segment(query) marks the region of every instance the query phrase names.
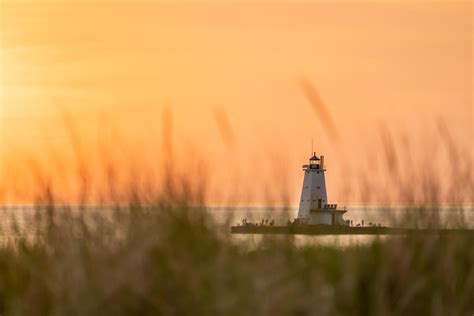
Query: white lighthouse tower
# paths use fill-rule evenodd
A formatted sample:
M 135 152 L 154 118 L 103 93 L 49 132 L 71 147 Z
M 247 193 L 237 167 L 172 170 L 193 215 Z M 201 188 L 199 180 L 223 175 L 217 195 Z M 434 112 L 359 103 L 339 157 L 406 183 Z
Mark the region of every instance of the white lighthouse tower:
M 347 225 L 347 222 L 343 219 L 343 215 L 346 211 L 337 209 L 337 204 L 329 204 L 328 202 L 326 188 L 325 175 L 324 156 L 318 157 L 314 152 L 307 165 L 303 165 L 304 177 L 297 221 L 302 224 L 317 225 L 321 224 L 326 225 Z

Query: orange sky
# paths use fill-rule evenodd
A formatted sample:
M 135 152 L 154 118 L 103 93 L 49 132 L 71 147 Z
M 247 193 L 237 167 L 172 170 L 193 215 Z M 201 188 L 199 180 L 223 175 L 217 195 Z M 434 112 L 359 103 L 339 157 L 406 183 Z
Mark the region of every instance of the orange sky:
M 182 165 L 199 155 L 211 171 L 214 189 L 210 200 L 218 201 L 216 190 L 228 192 L 258 191 L 258 186 L 275 179 L 287 186 L 292 200 L 299 193 L 302 174 L 299 167 L 309 156 L 311 137 L 315 140 L 316 151 L 327 155 L 330 198 L 346 201 L 344 184 L 357 173 L 343 168 L 371 167 L 370 152 L 377 154 L 381 125 L 400 138 L 407 134 L 415 146 L 410 155 L 421 158 L 436 140 L 436 119 L 443 118 L 458 146 L 472 155 L 472 73 L 472 3 L 456 1 L 259 1 L 118 1 L 3 1 L 0 8 L 1 28 L 1 123 L 2 191 L 14 187 L 28 188 L 26 176 L 18 170 L 30 159 L 41 162 L 50 173 L 52 169 L 68 170 L 76 163 L 72 138 L 77 137 L 82 155 L 97 162 L 104 151 L 109 151 L 121 168 L 128 169 L 131 161 L 137 166 L 153 166 L 159 174 L 163 153 L 163 130 L 170 129 L 174 156 Z M 338 132 L 339 140 L 332 139 L 312 108 L 299 84 L 304 77 L 320 92 Z M 164 112 L 173 123 L 164 128 Z M 74 128 L 64 127 L 67 119 Z M 253 177 L 266 180 L 250 181 Z

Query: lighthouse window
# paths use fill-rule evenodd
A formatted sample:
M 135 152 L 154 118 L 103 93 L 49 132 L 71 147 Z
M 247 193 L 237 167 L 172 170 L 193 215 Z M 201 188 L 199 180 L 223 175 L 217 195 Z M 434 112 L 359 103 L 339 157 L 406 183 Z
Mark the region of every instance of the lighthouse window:
M 319 174 L 319 171 L 317 171 L 317 174 Z
M 320 189 L 319 185 L 317 188 L 318 189 Z
M 307 189 L 308 189 L 308 186 L 304 187 Z

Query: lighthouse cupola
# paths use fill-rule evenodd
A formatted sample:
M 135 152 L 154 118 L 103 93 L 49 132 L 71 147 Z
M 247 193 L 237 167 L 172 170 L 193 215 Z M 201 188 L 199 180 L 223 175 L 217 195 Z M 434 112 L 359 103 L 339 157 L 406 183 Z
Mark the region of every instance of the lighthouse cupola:
M 318 170 L 324 169 L 323 167 L 324 160 L 324 156 L 318 157 L 315 152 L 314 152 L 312 157 L 309 160 L 309 165 L 307 166 L 303 166 L 303 168 L 308 167 L 306 168 L 313 169 L 320 169 Z
M 317 157 L 315 152 L 314 152 L 312 157 L 309 160 L 309 167 L 312 169 L 319 169 L 320 166 L 319 161 L 320 163 L 320 158 Z

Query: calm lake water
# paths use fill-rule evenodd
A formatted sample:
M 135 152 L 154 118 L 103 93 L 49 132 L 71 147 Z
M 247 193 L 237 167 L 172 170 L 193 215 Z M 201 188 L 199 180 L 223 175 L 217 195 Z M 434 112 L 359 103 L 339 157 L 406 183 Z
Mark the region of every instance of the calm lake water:
M 352 221 L 354 225 L 364 223 L 364 225 L 378 224 L 395 227 L 408 226 L 406 222 L 401 223 L 400 219 L 409 216 L 411 221 L 439 216 L 440 221 L 448 227 L 460 224 L 470 228 L 474 228 L 474 207 L 444 207 L 434 214 L 428 210 L 419 211 L 411 208 L 371 206 L 348 206 L 344 218 Z M 289 220 L 293 220 L 297 214 L 297 207 L 282 208 L 278 207 L 223 207 L 211 206 L 208 210 L 216 225 L 216 229 L 224 233 L 230 232 L 229 226 L 239 224 L 244 218 L 251 222 L 260 222 L 266 219 L 275 221 L 275 225 L 285 225 Z M 14 221 L 22 231 L 28 232 L 34 228 L 34 220 L 35 208 L 31 206 L 2 206 L 0 210 L 0 241 L 15 235 L 12 224 Z M 399 237 L 393 236 L 355 235 L 323 236 L 312 236 L 299 235 L 290 237 L 299 245 L 316 244 L 346 246 L 371 242 L 376 238 L 386 239 Z M 262 236 L 258 235 L 233 235 L 232 239 L 238 242 L 246 243 L 250 245 L 258 243 Z M 84 211 L 93 214 L 97 212 L 103 213 L 112 212 L 111 207 L 97 206 L 89 206 Z M 288 238 L 283 236 L 278 238 Z

